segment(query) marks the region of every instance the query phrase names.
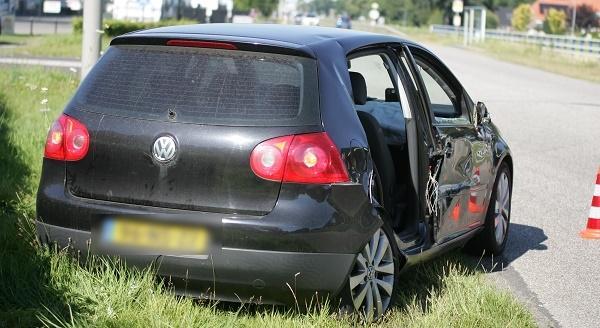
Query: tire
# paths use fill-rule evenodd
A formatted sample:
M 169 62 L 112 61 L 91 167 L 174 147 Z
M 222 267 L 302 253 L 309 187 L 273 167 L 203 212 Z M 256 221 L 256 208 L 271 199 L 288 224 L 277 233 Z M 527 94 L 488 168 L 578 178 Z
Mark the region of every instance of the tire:
M 497 173 L 484 224 L 484 229 L 465 245 L 465 250 L 474 255 L 501 255 L 504 250 L 509 232 L 512 191 L 512 178 L 510 170 L 506 163 L 502 163 Z M 502 226 L 497 225 L 502 224 Z
M 385 222 L 384 225 L 376 231 L 371 239 L 366 244 L 362 251 L 358 253 L 352 268 L 348 276 L 345 288 L 347 296 L 345 302 L 367 322 L 375 321 L 381 318 L 390 307 L 395 303 L 398 292 L 399 262 L 398 250 L 391 228 Z
M 380 319 L 384 314 L 396 301 L 399 286 L 398 281 L 401 259 L 392 228 L 383 217 L 384 224 L 376 230 L 371 238 L 357 255 L 353 266 L 348 275 L 342 295 L 342 301 L 346 309 L 350 309 L 356 312 L 368 322 Z M 373 180 L 377 181 L 378 177 L 374 175 Z M 386 215 L 380 210 L 381 215 Z

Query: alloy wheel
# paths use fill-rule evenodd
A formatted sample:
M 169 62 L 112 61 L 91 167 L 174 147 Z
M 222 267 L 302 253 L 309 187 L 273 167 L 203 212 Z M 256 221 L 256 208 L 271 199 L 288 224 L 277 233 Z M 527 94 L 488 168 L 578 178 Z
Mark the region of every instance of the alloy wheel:
M 393 291 L 394 277 L 395 270 L 394 259 L 392 251 L 392 246 L 385 233 L 382 229 L 378 229 L 364 248 L 357 256 L 354 266 L 349 279 L 350 290 L 353 303 L 355 309 L 365 315 L 366 320 L 373 320 L 382 316 L 389 306 Z
M 503 171 L 500 176 L 497 184 L 495 205 L 494 214 L 494 218 L 495 236 L 497 244 L 500 245 L 503 243 L 509 224 L 510 210 L 510 185 L 508 175 Z

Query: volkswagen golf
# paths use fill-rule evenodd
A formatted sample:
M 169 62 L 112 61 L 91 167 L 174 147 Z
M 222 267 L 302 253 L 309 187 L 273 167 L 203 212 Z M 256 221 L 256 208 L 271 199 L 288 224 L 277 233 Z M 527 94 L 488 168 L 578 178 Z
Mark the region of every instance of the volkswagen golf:
M 132 266 L 156 265 L 156 272 L 177 294 L 221 300 L 283 304 L 320 297 L 336 298 L 369 318 L 378 318 L 393 304 L 404 269 L 454 248 L 463 247 L 478 254 L 501 254 L 506 244 L 509 224 L 513 169 L 511 153 L 482 102 L 474 102 L 456 77 L 434 54 L 416 43 L 392 36 L 318 27 L 263 25 L 210 24 L 156 28 L 116 37 L 49 130 L 45 146 L 42 175 L 37 198 L 37 229 L 40 240 L 87 253 L 120 255 Z

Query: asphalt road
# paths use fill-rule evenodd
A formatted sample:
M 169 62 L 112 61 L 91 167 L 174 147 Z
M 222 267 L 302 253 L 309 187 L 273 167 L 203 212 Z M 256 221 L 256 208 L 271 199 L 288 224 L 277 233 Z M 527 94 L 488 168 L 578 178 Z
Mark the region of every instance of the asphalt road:
M 431 49 L 452 69 L 474 100 L 485 101 L 494 122 L 498 125 L 513 151 L 515 172 L 511 222 L 508 244 L 503 259 L 497 259 L 499 271 L 489 275 L 505 283 L 519 296 L 538 308 L 542 325 L 570 327 L 600 327 L 600 240 L 582 240 L 578 234 L 586 224 L 597 170 L 600 165 L 600 85 L 496 60 L 474 52 L 458 48 L 429 45 Z

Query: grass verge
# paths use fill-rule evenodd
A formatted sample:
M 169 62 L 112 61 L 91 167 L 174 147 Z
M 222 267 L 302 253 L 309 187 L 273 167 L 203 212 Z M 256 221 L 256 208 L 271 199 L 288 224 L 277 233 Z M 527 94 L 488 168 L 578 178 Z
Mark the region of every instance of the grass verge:
M 72 34 L 40 35 L 36 36 L 12 35 L 0 35 L 0 56 L 23 57 L 39 57 L 50 58 L 54 57 L 61 58 L 81 58 L 81 50 L 82 38 L 81 34 L 74 33 Z M 102 38 L 103 49 L 107 48 L 110 41 L 106 36 Z
M 316 306 L 306 313 L 300 313 L 288 308 L 265 306 L 243 306 L 201 302 L 172 296 L 154 277 L 152 269 L 138 270 L 125 267 L 119 260 L 93 257 L 84 263 L 79 263 L 64 251 L 42 247 L 35 242 L 32 223 L 34 215 L 35 191 L 39 180 L 42 150 L 47 129 L 75 89 L 77 83 L 76 76 L 70 73 L 39 68 L 8 68 L 0 70 L 0 152 L 3 156 L 0 166 L 0 326 L 97 327 L 186 327 L 190 326 L 343 327 L 361 324 L 353 317 L 335 315 L 326 303 Z M 418 267 L 404 274 L 399 303 L 375 326 L 441 327 L 534 327 L 535 323 L 530 313 L 507 292 L 495 289 L 477 269 L 458 252 Z
M 579 55 L 573 55 L 563 52 L 546 48 L 536 45 L 506 42 L 488 39 L 485 43 L 477 43 L 464 49 L 476 51 L 500 60 L 540 69 L 550 72 L 570 77 L 596 82 L 600 82 L 600 60 L 592 57 L 586 57 Z M 399 31 L 406 34 L 408 38 L 420 42 L 463 47 L 462 34 L 444 36 L 431 33 L 428 29 L 420 28 L 398 28 Z

